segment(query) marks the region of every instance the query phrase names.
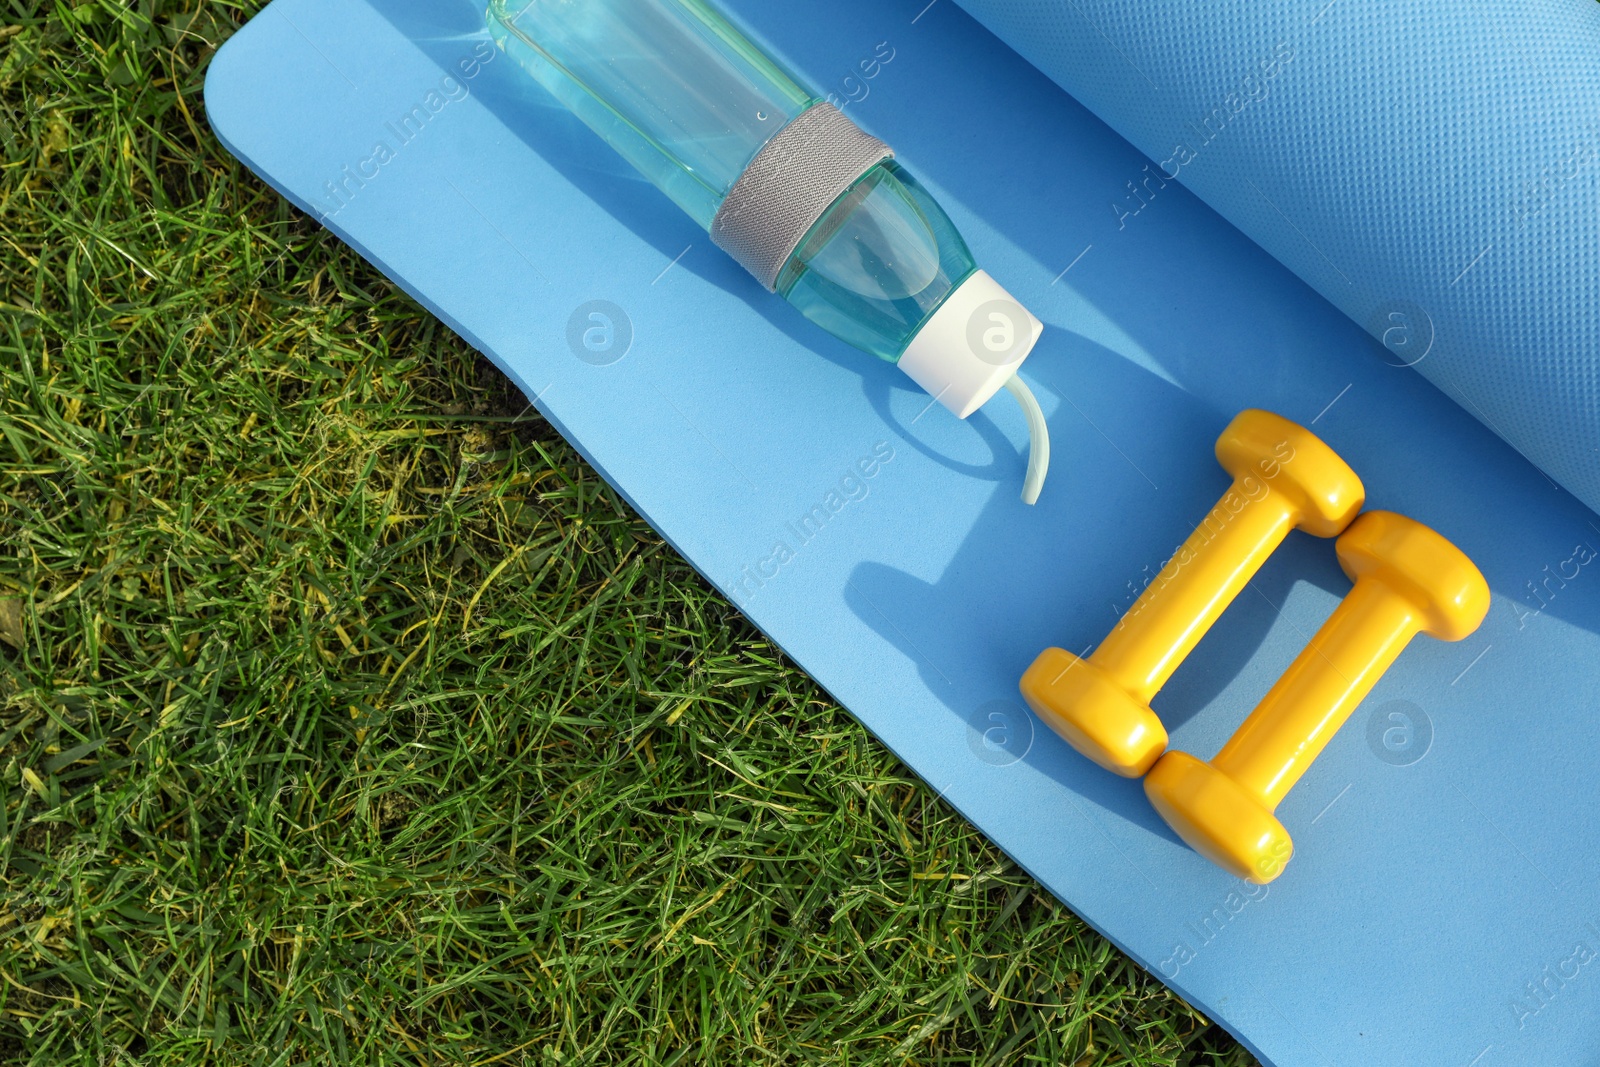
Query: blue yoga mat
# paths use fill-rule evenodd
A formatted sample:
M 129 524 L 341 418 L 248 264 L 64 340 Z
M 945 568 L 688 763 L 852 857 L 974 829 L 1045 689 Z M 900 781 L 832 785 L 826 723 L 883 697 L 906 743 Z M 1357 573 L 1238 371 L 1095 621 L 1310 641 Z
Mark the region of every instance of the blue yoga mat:
M 962 423 L 935 407 L 898 371 L 833 342 L 768 293 L 485 42 L 478 0 L 277 0 L 214 57 L 205 94 L 210 122 L 232 151 L 490 357 L 659 532 L 928 783 L 1088 922 L 1276 1065 L 1592 1063 L 1600 1017 L 1600 768 L 1600 519 L 1177 181 L 1124 221 L 1105 204 L 1152 162 L 950 2 L 738 0 L 735 10 L 924 178 L 961 227 L 984 265 L 1048 324 L 1024 374 L 1048 412 L 1058 459 L 1038 508 L 1017 501 L 1026 430 L 1014 405 L 996 404 Z M 1243 407 L 1264 407 L 1310 425 L 1363 474 L 1373 504 L 1417 517 L 1461 545 L 1487 574 L 1496 600 L 1483 630 L 1459 645 L 1417 640 L 1278 810 L 1299 848 L 1284 877 L 1263 890 L 1236 882 L 1181 845 L 1152 812 L 1139 785 L 1093 767 L 1033 719 L 1017 697 L 1017 678 L 1044 646 L 1091 647 L 1228 485 L 1210 451 L 1220 429 Z M 1178 747 L 1210 757 L 1348 589 L 1329 543 L 1294 534 L 1157 699 Z

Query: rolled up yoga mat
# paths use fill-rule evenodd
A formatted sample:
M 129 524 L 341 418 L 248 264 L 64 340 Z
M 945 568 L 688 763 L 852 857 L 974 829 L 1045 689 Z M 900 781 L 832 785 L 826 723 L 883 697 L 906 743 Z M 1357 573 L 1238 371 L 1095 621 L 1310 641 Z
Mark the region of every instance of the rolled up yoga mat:
M 1469 5 L 1402 0 L 958 0 L 961 5 L 1153 160 L 1126 188 L 1107 190 L 1108 211 L 1125 225 L 1167 180 L 1182 183 L 1380 340 L 1391 363 L 1416 369 L 1593 509 L 1600 510 L 1600 4 L 1592 0 L 1489 0 Z

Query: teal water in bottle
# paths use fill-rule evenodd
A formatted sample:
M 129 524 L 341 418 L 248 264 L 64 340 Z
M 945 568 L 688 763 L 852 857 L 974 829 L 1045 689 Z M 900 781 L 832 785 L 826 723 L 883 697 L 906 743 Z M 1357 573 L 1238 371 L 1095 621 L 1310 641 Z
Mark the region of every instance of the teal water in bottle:
M 488 23 L 498 46 L 695 220 L 764 284 L 829 333 L 897 366 L 962 419 L 1004 387 L 1016 397 L 1028 417 L 1031 445 L 1023 498 L 1036 500 L 1048 466 L 1048 436 L 1041 411 L 1016 372 L 1042 331 L 1042 324 L 978 267 L 962 237 L 933 197 L 893 158 L 892 152 L 807 88 L 706 0 L 490 0 Z

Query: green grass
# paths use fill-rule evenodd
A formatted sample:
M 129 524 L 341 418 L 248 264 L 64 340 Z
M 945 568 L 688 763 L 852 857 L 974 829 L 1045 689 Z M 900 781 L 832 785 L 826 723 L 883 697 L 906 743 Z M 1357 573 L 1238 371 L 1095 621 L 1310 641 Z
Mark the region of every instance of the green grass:
M 1137 1063 L 1247 1065 L 1244 1051 L 1055 902 L 917 780 L 662 543 L 480 357 L 346 249 L 227 157 L 207 128 L 200 96 L 205 61 L 255 5 L 169 0 L 79 3 L 0 0 L 0 979 L 0 1061 L 9 1064 Z

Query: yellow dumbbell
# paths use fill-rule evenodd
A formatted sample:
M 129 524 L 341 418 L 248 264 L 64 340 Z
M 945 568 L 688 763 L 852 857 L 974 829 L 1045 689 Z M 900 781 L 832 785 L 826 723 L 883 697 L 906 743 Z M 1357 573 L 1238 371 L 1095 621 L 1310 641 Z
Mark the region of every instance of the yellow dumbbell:
M 1163 755 L 1144 781 L 1147 795 L 1163 818 L 1192 848 L 1236 876 L 1261 884 L 1278 877 L 1293 851 L 1292 839 L 1273 813 L 1279 803 L 1416 633 L 1424 633 L 1444 641 L 1459 641 L 1475 631 L 1489 611 L 1490 591 L 1481 573 L 1457 547 L 1422 524 L 1391 512 L 1375 511 L 1361 516 L 1337 542 L 1338 557 L 1354 588 L 1214 759 L 1207 763 L 1176 749 Z
M 1355 472 L 1321 440 L 1301 426 L 1263 410 L 1245 410 L 1230 423 L 1216 443 L 1216 459 L 1235 478 L 1232 486 L 1091 655 L 1084 660 L 1058 647 L 1045 650 L 1024 674 L 1020 687 L 1025 700 L 1040 718 L 1084 755 L 1109 770 L 1128 777 L 1142 776 L 1165 750 L 1168 735 L 1149 703 L 1196 644 L 1294 527 L 1320 537 L 1334 537 L 1347 527 L 1364 503 L 1364 487 Z

